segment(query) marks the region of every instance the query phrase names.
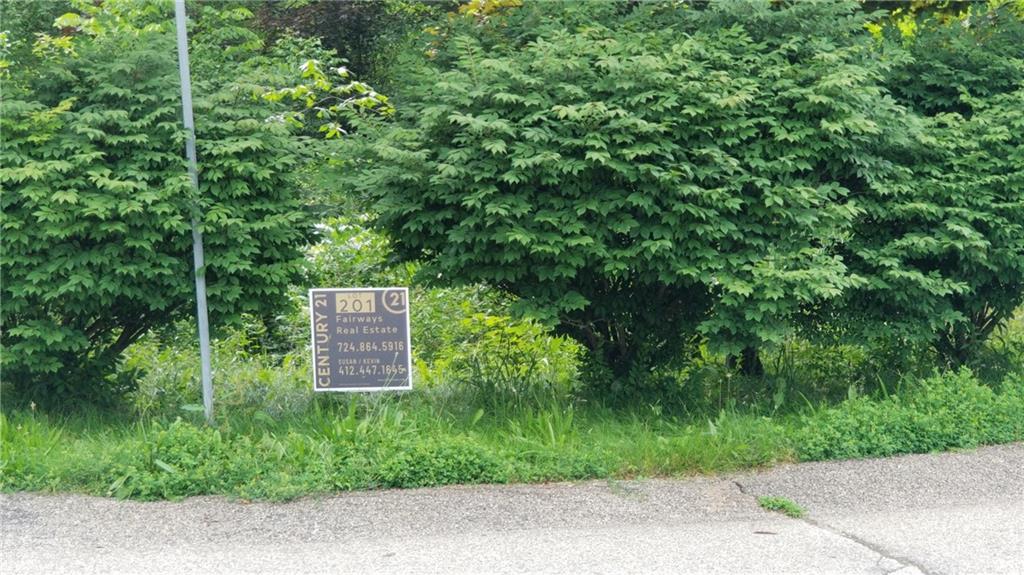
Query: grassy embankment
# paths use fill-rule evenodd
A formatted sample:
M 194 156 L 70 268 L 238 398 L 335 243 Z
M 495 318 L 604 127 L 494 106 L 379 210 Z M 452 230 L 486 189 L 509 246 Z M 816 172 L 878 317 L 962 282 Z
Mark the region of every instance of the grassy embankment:
M 707 473 L 763 466 L 782 461 L 858 457 L 941 450 L 1024 439 L 1024 377 L 1010 374 L 993 390 L 965 371 L 923 379 L 886 398 L 854 397 L 833 406 L 807 407 L 785 415 L 724 408 L 712 417 L 674 416 L 656 405 L 628 410 L 615 410 L 580 404 L 549 404 L 500 414 L 454 409 L 440 390 L 423 390 L 402 396 L 314 399 L 302 413 L 275 418 L 263 412 L 223 415 L 213 429 L 197 423 L 197 413 L 185 412 L 186 418 L 146 417 L 127 423 L 121 418 L 97 412 L 60 417 L 27 409 L 0 416 L 0 486 L 4 490 L 72 491 L 144 499 L 174 498 L 203 494 L 223 494 L 244 498 L 285 499 L 311 493 L 342 490 L 472 483 L 499 483 Z

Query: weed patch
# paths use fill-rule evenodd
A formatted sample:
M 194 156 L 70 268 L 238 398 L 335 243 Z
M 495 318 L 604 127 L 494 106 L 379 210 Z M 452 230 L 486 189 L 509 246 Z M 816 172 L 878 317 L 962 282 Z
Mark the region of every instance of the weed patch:
M 980 384 L 970 371 L 964 370 L 928 377 L 902 396 L 892 396 L 877 402 L 866 397 L 852 398 L 832 408 L 824 409 L 803 417 L 795 440 L 800 458 L 807 460 L 839 459 L 926 452 L 1014 441 L 1024 438 L 1024 376 L 1007 375 L 998 394 L 990 388 Z
M 759 497 L 758 500 L 759 505 L 766 510 L 780 512 L 792 518 L 800 518 L 804 516 L 805 510 L 793 501 L 783 497 Z
M 508 481 L 509 475 L 508 465 L 486 449 L 463 439 L 450 438 L 444 441 L 435 440 L 414 444 L 407 448 L 402 448 L 381 463 L 378 474 L 380 485 L 384 487 L 419 487 L 465 483 L 504 483 Z

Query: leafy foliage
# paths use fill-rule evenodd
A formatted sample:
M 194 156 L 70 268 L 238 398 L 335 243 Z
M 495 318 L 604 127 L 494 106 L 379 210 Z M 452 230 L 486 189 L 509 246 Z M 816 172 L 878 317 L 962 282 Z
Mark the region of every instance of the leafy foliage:
M 387 102 L 387 97 L 378 93 L 365 83 L 351 79 L 351 73 L 343 66 L 336 67 L 330 75 L 324 68 L 323 63 L 315 59 L 307 59 L 301 66 L 301 80 L 299 84 L 264 93 L 264 99 L 277 102 L 284 100 L 301 103 L 300 110 L 291 111 L 282 117 L 300 128 L 311 123 L 328 139 L 339 137 L 347 133 L 348 119 L 355 117 L 361 112 L 376 112 L 388 116 L 393 110 Z M 332 80 L 345 81 L 336 85 Z
M 637 6 L 631 13 L 538 3 L 455 30 L 435 58 L 422 60 L 410 87 L 399 94 L 398 122 L 374 134 L 358 177 L 402 255 L 426 261 L 426 276 L 454 282 L 486 282 L 521 296 L 530 313 L 552 321 L 596 352 L 619 373 L 677 356 L 680 335 L 700 331 L 725 350 L 781 340 L 798 308 L 833 298 L 857 282 L 836 253 L 860 209 L 850 198 L 870 192 L 875 179 L 892 168 L 884 156 L 899 135 L 899 110 L 878 86 L 883 71 L 862 41 L 864 19 L 851 4 L 798 3 L 779 7 L 729 2 L 698 11 L 669 5 Z M 543 19 L 549 9 L 554 22 L 582 22 L 569 30 L 554 24 L 527 29 L 518 25 Z
M 308 354 L 302 349 L 276 357 L 251 349 L 255 344 L 242 329 L 232 329 L 212 345 L 212 363 L 216 368 L 216 400 L 219 411 L 256 414 L 279 417 L 301 413 L 307 409 L 313 399 L 309 376 L 310 370 Z M 197 405 L 201 396 L 198 351 L 194 343 L 191 329 L 180 325 L 175 331 L 178 337 L 169 340 L 148 335 L 128 349 L 118 373 L 119 378 L 132 380 L 136 384 L 127 397 L 135 411 L 141 416 L 181 414 Z
M 912 57 L 893 69 L 887 84 L 898 99 L 928 116 L 954 112 L 970 117 L 973 109 L 970 98 L 986 98 L 1015 91 L 1024 79 L 1024 72 L 1019 61 L 1024 12 L 1014 13 L 1012 2 L 1002 2 L 984 6 L 975 5 L 954 16 L 938 14 L 919 19 L 912 37 L 885 38 L 905 48 Z M 887 30 L 889 37 L 895 34 Z
M 385 461 L 380 470 L 380 479 L 383 487 L 419 487 L 451 484 L 456 483 L 504 483 L 508 481 L 508 471 L 505 463 L 487 451 L 467 441 L 449 441 L 445 442 L 430 441 L 417 444 L 410 449 L 398 452 L 395 456 Z
M 415 265 L 395 261 L 387 238 L 369 228 L 365 217 L 338 217 L 328 219 L 321 224 L 324 229 L 319 242 L 309 249 L 311 278 L 316 286 L 352 286 L 367 285 L 394 286 L 410 284 L 415 272 Z
M 425 362 L 420 364 L 420 373 L 428 383 L 449 385 L 464 393 L 463 401 L 468 400 L 471 405 L 482 405 L 492 412 L 509 410 L 518 411 L 531 406 L 544 405 L 554 400 L 560 405 L 565 403 L 577 382 L 580 349 L 577 343 L 564 337 L 553 337 L 541 326 L 529 321 L 515 321 L 510 318 L 477 313 L 461 319 L 458 337 L 440 350 L 429 367 Z
M 801 458 L 812 460 L 877 456 L 933 451 L 1015 441 L 1024 436 L 1024 381 L 1019 374 L 1008 376 L 999 394 L 980 384 L 968 370 L 935 376 L 921 382 L 918 388 L 904 396 L 893 396 L 882 401 L 873 401 L 866 397 L 853 398 L 836 407 L 823 410 L 804 417 L 804 430 L 797 438 Z
M 108 11 L 90 5 L 91 14 L 61 17 L 78 32 L 71 36 L 41 38 L 38 45 L 41 56 L 33 65 L 18 67 L 4 91 L 3 105 L 2 182 L 4 376 L 34 397 L 92 396 L 122 351 L 150 329 L 190 314 L 192 306 L 190 219 L 198 208 L 205 239 L 210 307 L 215 324 L 248 311 L 258 313 L 274 308 L 302 268 L 302 247 L 312 232 L 293 173 L 302 163 L 302 145 L 282 125 L 264 121 L 268 114 L 250 94 L 234 86 L 230 78 L 198 79 L 195 85 L 200 191 L 195 197 L 186 179 L 174 43 L 164 28 L 146 25 L 142 15 L 127 25 L 118 9 L 127 6 L 153 18 L 153 6 L 111 1 Z
M 962 365 L 979 351 L 981 343 L 1024 302 L 1024 51 L 1024 18 L 997 9 L 977 12 L 947 24 L 924 21 L 906 48 L 889 47 L 901 62 L 886 80 L 900 101 L 925 116 L 907 127 L 918 139 L 902 158 L 903 168 L 882 187 L 884 193 L 862 199 L 864 214 L 858 221 L 845 259 L 853 270 L 867 280 L 838 315 L 845 322 L 863 312 L 871 319 L 866 325 L 876 333 L 895 332 L 931 342 L 948 364 Z

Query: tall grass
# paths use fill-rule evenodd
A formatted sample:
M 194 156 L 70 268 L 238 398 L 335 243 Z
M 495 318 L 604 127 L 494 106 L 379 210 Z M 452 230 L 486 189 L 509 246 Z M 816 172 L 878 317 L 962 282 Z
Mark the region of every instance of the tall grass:
M 834 406 L 808 408 L 798 415 L 783 416 L 728 410 L 704 417 L 671 413 L 656 405 L 622 411 L 593 405 L 551 402 L 516 410 L 488 411 L 482 407 L 469 414 L 447 412 L 428 389 L 400 396 L 369 396 L 314 400 L 305 412 L 280 417 L 224 412 L 214 428 L 184 418 L 142 417 L 130 422 L 93 411 L 60 418 L 25 409 L 0 415 L 0 488 L 7 490 L 56 490 L 145 499 L 174 498 L 200 494 L 223 494 L 235 497 L 285 499 L 314 492 L 466 483 L 571 480 L 602 477 L 671 476 L 729 471 L 800 459 L 855 457 L 934 450 L 1024 439 L 1024 376 L 1010 375 L 996 391 L 979 383 L 969 371 L 962 371 L 916 381 L 901 395 L 879 400 L 859 395 Z
M 724 413 L 708 424 L 671 424 L 646 414 L 633 414 L 552 404 L 496 414 L 479 409 L 469 418 L 439 411 L 425 392 L 398 398 L 351 398 L 347 401 L 314 402 L 306 413 L 276 419 L 224 414 L 213 429 L 186 419 L 147 417 L 129 423 L 97 414 L 80 414 L 61 419 L 29 411 L 17 411 L 0 419 L 3 450 L 0 456 L 0 486 L 5 490 L 57 490 L 146 499 L 171 498 L 207 493 L 279 499 L 320 491 L 430 485 L 458 482 L 550 481 L 612 476 L 668 475 L 727 470 L 791 459 L 792 451 L 782 442 L 771 440 L 784 434 L 769 420 Z

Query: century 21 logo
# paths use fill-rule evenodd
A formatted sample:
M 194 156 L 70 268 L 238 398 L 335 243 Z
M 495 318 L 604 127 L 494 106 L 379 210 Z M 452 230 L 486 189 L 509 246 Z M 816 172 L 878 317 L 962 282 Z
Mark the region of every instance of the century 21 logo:
M 386 290 L 383 294 L 383 307 L 389 312 L 395 314 L 400 314 L 405 313 L 407 304 L 406 299 L 406 292 L 403 290 Z
M 327 293 L 313 293 L 314 340 L 316 363 L 314 367 L 316 385 L 328 388 L 331 384 L 331 368 L 329 352 L 330 328 L 328 321 L 329 302 Z

